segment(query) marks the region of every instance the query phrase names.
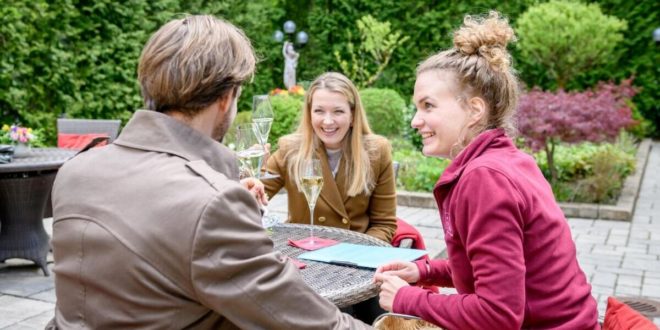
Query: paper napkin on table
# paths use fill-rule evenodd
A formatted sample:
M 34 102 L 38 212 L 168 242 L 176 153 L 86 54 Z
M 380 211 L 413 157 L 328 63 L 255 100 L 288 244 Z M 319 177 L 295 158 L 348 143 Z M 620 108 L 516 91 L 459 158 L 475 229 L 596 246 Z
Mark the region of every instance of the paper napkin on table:
M 338 242 L 334 240 L 330 239 L 326 239 L 318 237 L 313 237 L 313 244 L 311 243 L 312 237 L 308 237 L 300 240 L 293 240 L 289 239 L 288 242 L 289 245 L 310 251 L 318 250 L 318 249 L 338 244 Z
M 283 257 L 285 261 L 287 260 L 291 262 L 299 269 L 304 269 L 306 266 L 306 264 L 297 259 L 291 257 L 285 256 L 283 256 Z

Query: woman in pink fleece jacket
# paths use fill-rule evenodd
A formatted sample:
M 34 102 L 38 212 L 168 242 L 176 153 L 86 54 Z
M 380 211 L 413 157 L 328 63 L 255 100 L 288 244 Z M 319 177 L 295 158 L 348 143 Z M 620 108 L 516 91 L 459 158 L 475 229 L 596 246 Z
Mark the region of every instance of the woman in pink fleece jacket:
M 411 124 L 423 138 L 423 153 L 428 156 L 448 158 L 452 161 L 437 183 L 433 192 L 439 209 L 447 247 L 448 260 L 396 262 L 380 266 L 374 280 L 381 284 L 380 303 L 385 310 L 418 316 L 441 327 L 452 329 L 509 329 L 534 328 L 598 329 L 596 300 L 591 296 L 591 288 L 576 259 L 576 251 L 567 222 L 555 200 L 550 187 L 532 157 L 518 150 L 510 138 L 519 89 L 506 46 L 515 35 L 508 22 L 492 11 L 487 18 L 466 17 L 463 25 L 454 35 L 454 47 L 431 56 L 418 67 L 414 95 L 417 110 Z M 455 287 L 458 294 L 447 295 L 434 293 L 408 283 Z

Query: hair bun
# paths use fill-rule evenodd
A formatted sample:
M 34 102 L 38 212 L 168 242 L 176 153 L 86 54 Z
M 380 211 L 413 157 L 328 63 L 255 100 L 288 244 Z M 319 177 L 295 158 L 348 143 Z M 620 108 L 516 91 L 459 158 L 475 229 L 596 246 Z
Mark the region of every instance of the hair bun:
M 499 13 L 495 11 L 491 11 L 487 17 L 478 17 L 466 16 L 462 27 L 454 33 L 454 47 L 462 54 L 468 56 L 476 54 L 485 58 L 492 68 L 499 70 L 506 70 L 510 64 L 510 56 L 506 49 L 507 44 L 511 41 L 515 41 L 515 37 L 514 32 L 506 19 L 500 17 Z

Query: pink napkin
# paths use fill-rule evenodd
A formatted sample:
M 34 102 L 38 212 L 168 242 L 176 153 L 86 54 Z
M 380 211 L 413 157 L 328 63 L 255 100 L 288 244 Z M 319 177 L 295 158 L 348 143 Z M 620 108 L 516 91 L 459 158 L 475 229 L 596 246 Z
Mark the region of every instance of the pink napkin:
M 337 244 L 339 243 L 334 240 L 330 239 L 326 239 L 318 237 L 313 238 L 315 244 L 310 244 L 311 236 L 303 239 L 294 241 L 295 240 L 288 239 L 288 244 L 292 246 L 311 251 L 330 246 Z
M 306 266 L 306 264 L 302 262 L 297 259 L 290 257 L 285 256 L 285 258 L 292 262 L 298 269 L 304 269 Z

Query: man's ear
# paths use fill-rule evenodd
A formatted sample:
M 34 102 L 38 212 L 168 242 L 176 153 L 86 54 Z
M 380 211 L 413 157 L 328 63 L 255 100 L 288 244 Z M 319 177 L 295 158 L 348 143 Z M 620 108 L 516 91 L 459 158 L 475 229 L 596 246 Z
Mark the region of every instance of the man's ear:
M 468 100 L 469 116 L 470 118 L 468 122 L 468 126 L 472 126 L 477 123 L 481 122 L 487 115 L 487 106 L 485 101 L 480 97 L 473 97 Z
M 218 100 L 218 106 L 220 110 L 223 114 L 230 110 L 233 104 L 233 100 L 238 98 L 240 94 L 240 86 L 237 86 L 223 96 L 219 97 Z

